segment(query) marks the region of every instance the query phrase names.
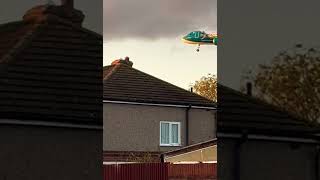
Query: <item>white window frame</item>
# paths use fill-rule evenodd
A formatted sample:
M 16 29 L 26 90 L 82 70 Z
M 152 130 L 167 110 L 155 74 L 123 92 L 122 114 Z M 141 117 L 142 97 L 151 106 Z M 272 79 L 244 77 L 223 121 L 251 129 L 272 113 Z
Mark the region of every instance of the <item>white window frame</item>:
M 160 129 L 159 127 L 160 133 L 159 131 L 160 139 L 159 137 L 160 146 L 181 146 L 181 122 L 177 122 L 165 121 L 160 121 Z M 161 124 L 164 123 L 168 123 L 169 125 L 169 144 L 165 144 L 161 143 Z M 172 143 L 172 134 L 171 136 L 172 130 L 172 125 L 178 125 L 178 143 Z

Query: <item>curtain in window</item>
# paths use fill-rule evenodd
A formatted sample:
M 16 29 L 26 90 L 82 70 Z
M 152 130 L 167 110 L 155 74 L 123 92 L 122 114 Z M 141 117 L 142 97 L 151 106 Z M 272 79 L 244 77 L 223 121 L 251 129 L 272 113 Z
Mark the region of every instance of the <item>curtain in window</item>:
M 178 141 L 178 124 L 172 124 L 171 130 L 172 142 L 172 143 L 176 144 L 180 143 Z
M 171 143 L 169 141 L 169 123 L 161 123 L 161 144 L 167 144 Z

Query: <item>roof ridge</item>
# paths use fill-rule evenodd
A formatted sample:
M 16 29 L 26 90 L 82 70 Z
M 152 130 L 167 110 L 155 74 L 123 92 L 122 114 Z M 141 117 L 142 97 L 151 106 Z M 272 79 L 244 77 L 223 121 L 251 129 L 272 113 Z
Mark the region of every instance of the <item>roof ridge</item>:
M 103 77 L 103 81 L 110 79 L 110 78 L 116 71 L 120 66 L 121 65 L 112 65 L 108 66 L 104 66 L 107 67 L 111 67 L 111 70 Z
M 23 35 L 21 39 L 13 45 L 13 46 L 9 51 L 5 53 L 5 55 L 0 58 L 0 63 L 5 63 L 9 62 L 9 61 L 17 56 L 25 47 L 30 44 L 35 37 L 36 37 L 37 33 L 36 33 L 39 28 L 40 24 L 35 24 L 27 33 Z M 8 24 L 4 24 L 6 25 L 10 24 L 9 22 Z M 16 23 L 19 22 L 18 20 Z

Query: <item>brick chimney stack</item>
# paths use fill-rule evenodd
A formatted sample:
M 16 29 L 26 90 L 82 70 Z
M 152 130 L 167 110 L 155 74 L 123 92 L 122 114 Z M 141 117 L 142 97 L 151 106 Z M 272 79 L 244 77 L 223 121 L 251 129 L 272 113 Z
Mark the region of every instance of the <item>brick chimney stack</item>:
M 111 63 L 111 65 L 115 65 L 124 64 L 130 67 L 134 66 L 133 65 L 133 63 L 134 62 L 130 61 L 129 57 L 125 57 L 125 59 L 121 59 L 123 58 L 115 60 Z
M 82 26 L 82 23 L 85 17 L 81 10 L 76 10 L 74 7 L 74 1 L 72 0 L 61 0 L 61 5 L 57 6 L 58 5 L 42 5 L 36 6 L 27 11 L 23 17 L 23 21 L 30 23 L 34 23 L 53 22 L 59 20 L 59 19 L 64 21 L 67 22 L 73 23 L 75 25 Z

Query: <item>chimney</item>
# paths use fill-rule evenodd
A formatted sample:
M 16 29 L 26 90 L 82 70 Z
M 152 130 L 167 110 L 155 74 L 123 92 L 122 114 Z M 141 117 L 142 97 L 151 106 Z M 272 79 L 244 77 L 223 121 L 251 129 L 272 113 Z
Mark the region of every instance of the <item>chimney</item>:
M 61 0 L 61 6 L 63 6 L 70 10 L 74 9 L 74 1 L 72 0 Z
M 60 6 L 56 5 L 42 5 L 36 6 L 27 11 L 23 17 L 23 19 L 25 22 L 37 24 L 45 22 L 56 22 L 58 19 L 63 20 L 66 22 L 69 22 L 75 25 L 80 26 L 81 26 L 83 21 L 85 17 L 83 13 L 79 10 L 74 9 L 74 1 L 72 0 L 61 0 L 61 4 Z
M 247 82 L 246 85 L 247 95 L 252 96 L 252 83 L 251 82 Z
M 133 66 L 133 62 L 129 60 L 129 57 L 125 57 L 125 59 L 121 59 L 123 58 L 115 60 L 110 64 L 113 65 L 118 65 L 123 64 L 128 66 L 131 67 Z

